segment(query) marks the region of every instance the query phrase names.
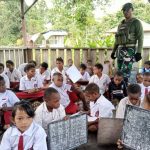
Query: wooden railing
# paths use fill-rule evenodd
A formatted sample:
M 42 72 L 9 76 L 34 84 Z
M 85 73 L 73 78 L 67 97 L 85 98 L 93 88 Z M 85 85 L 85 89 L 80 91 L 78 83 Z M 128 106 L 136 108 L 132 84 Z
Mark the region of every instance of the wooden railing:
M 111 61 L 110 55 L 112 50 L 112 48 L 32 48 L 34 49 L 26 48 L 0 48 L 0 62 L 5 64 L 6 60 L 11 59 L 15 64 L 17 68 L 20 64 L 21 64 L 30 60 L 36 60 L 37 62 L 37 64 L 39 64 L 44 61 L 48 63 L 50 68 L 53 68 L 55 65 L 55 61 L 57 57 L 61 57 L 64 59 L 64 63 L 66 66 L 68 58 L 69 59 L 73 59 L 75 65 L 78 66 L 79 66 L 81 62 L 84 63 L 86 63 L 87 59 L 91 59 L 93 64 L 94 64 L 97 62 L 99 62 L 103 64 L 105 60 L 109 60 Z M 143 49 L 143 53 L 142 56 L 143 58 L 139 65 L 142 65 L 146 60 L 150 60 L 150 47 Z

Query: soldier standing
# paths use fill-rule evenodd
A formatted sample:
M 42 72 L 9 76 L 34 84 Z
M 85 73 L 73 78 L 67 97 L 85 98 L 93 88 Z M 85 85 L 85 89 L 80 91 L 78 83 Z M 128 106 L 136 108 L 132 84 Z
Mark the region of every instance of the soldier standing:
M 118 70 L 122 71 L 123 72 L 125 77 L 129 78 L 132 68 L 133 63 L 136 62 L 137 62 L 142 59 L 141 54 L 142 49 L 143 45 L 143 28 L 141 22 L 137 19 L 133 17 L 133 7 L 132 3 L 127 3 L 123 5 L 122 9 L 125 19 L 121 21 L 120 26 L 119 24 L 117 32 L 115 36 L 115 41 L 113 50 L 111 54 L 111 58 L 114 59 L 117 57 L 117 64 Z

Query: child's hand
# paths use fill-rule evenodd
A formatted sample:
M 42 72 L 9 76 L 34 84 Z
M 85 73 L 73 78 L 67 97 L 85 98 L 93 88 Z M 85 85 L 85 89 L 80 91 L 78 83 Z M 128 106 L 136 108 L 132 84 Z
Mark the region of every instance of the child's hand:
M 118 138 L 117 145 L 118 149 L 123 149 L 123 142 L 119 139 Z
M 81 115 L 82 113 L 85 114 L 90 115 L 90 111 L 81 111 Z
M 32 93 L 37 92 L 40 90 L 38 89 L 31 89 L 27 91 L 29 92 L 27 93 Z
M 7 111 L 7 107 L 2 107 L 1 110 L 3 111 Z
M 66 116 L 62 119 L 64 120 L 68 120 L 69 118 L 70 117 Z

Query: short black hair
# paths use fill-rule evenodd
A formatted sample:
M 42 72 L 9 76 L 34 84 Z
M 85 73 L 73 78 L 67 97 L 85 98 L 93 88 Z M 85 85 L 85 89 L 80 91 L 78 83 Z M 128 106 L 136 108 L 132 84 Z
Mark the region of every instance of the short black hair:
M 148 76 L 146 77 L 150 76 L 150 72 L 146 72 L 142 75 L 144 76 Z
M 84 70 L 88 69 L 87 68 L 87 66 L 86 65 L 82 63 L 81 65 L 80 63 L 80 68 Z
M 128 94 L 131 94 L 129 93 L 134 94 L 141 93 L 141 87 L 137 84 L 130 84 L 127 89 Z
M 3 78 L 0 74 L 0 81 L 4 81 L 5 82 L 4 76 Z
M 29 63 L 31 63 L 35 65 L 36 66 L 37 65 L 36 61 L 32 60 L 30 60 Z
M 142 73 L 138 73 L 137 72 L 136 77 L 140 75 L 144 75 Z
M 150 65 L 150 61 L 145 61 L 144 64 Z
M 24 69 L 25 72 L 30 70 L 31 68 L 35 68 L 35 65 L 32 63 L 30 63 L 26 65 Z
M 94 92 L 99 93 L 99 86 L 98 85 L 94 83 L 91 83 L 87 85 L 85 89 L 85 92 L 92 93 L 96 93 Z
M 100 63 L 98 63 L 94 65 L 95 67 L 102 70 L 103 72 L 103 65 Z
M 14 106 L 12 112 L 12 118 L 15 118 L 16 114 L 16 112 L 17 110 L 24 111 L 28 114 L 27 115 L 33 118 L 34 118 L 35 115 L 34 110 L 31 105 L 30 102 L 23 100 L 20 101 L 14 104 Z
M 48 97 L 49 97 L 54 93 L 59 94 L 59 92 L 54 88 L 50 87 L 45 90 L 43 98 L 46 99 Z
M 12 65 L 13 66 L 14 66 L 14 62 L 11 60 L 7 60 L 6 63 L 7 65 L 7 63 Z
M 4 65 L 3 63 L 2 63 L 0 63 L 0 66 L 2 66 L 4 70 Z
M 44 68 L 45 68 L 45 71 L 48 67 L 48 63 L 44 62 L 43 62 L 39 65 Z
M 63 76 L 61 73 L 57 72 L 56 71 L 53 75 L 53 77 L 56 76 Z
M 56 58 L 56 61 L 60 61 L 60 62 L 64 63 L 63 59 L 60 57 Z
M 123 72 L 122 71 L 118 71 L 113 75 L 116 76 L 123 77 Z

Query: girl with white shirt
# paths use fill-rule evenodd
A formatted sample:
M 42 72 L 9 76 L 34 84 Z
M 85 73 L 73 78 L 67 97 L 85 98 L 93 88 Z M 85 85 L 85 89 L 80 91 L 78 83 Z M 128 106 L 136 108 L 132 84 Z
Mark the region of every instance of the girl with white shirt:
M 46 134 L 42 127 L 38 125 L 33 121 L 34 115 L 34 111 L 27 101 L 21 101 L 17 103 L 16 103 L 13 109 L 12 114 L 12 120 L 14 125 L 8 129 L 6 131 L 3 136 L 0 147 L 1 150 L 30 150 L 34 149 L 35 150 L 39 150 L 44 149 L 42 150 L 47 150 L 46 138 Z

